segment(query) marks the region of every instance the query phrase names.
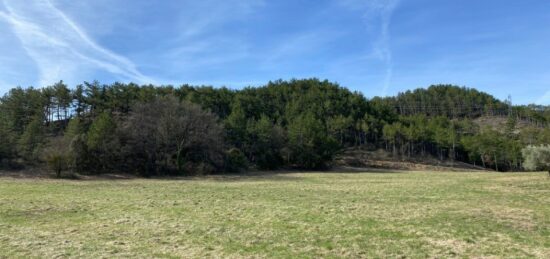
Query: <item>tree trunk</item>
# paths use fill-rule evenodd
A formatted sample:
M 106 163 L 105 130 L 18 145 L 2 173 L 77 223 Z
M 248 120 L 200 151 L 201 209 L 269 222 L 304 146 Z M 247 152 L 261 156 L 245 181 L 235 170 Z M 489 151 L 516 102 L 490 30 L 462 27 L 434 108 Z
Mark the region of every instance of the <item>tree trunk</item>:
M 423 158 L 424 157 L 426 156 L 426 148 L 425 143 L 422 143 L 422 154 L 421 152 Z
M 452 160 L 454 161 L 456 158 L 456 145 L 453 139 L 452 150 Z
M 183 164 L 181 160 L 181 151 L 183 150 L 179 149 L 178 148 L 177 154 L 176 161 L 177 159 L 176 164 L 177 162 L 178 173 L 181 173 L 183 168 Z
M 497 155 L 496 154 L 494 155 L 495 159 L 495 169 L 498 173 L 499 170 L 498 169 L 498 164 Z

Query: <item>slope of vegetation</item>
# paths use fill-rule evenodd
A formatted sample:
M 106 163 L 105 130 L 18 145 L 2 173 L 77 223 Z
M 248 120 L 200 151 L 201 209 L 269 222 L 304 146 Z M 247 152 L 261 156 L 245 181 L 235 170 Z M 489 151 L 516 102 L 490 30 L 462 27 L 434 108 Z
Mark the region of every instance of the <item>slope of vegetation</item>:
M 361 174 L 333 173 L 283 174 L 264 176 L 222 176 L 170 181 L 162 180 L 77 181 L 0 179 L 0 257 L 12 258 L 47 257 L 85 257 L 89 258 L 112 257 L 230 257 L 310 258 L 327 257 L 371 258 L 375 257 L 440 258 L 504 257 L 509 258 L 550 258 L 550 183 L 546 174 L 524 173 L 520 174 L 472 173 L 365 173 Z
M 262 87 L 231 90 L 226 88 L 198 87 L 184 85 L 180 87 L 125 84 L 102 85 L 98 83 L 86 83 L 71 89 L 62 82 L 46 88 L 15 88 L 0 99 L 0 165 L 4 167 L 40 166 L 47 162 L 53 170 L 59 173 L 68 169 L 82 173 L 128 172 L 140 175 L 182 174 L 241 171 L 251 167 L 262 169 L 292 168 L 321 169 L 331 166 L 333 159 L 342 149 L 351 147 L 370 150 L 385 149 L 396 157 L 434 156 L 441 160 L 459 161 L 500 171 L 522 169 L 521 149 L 529 145 L 550 144 L 550 108 L 542 106 L 515 106 L 473 89 L 444 85 L 439 85 L 400 94 L 396 97 L 367 99 L 357 92 L 352 92 L 331 82 L 314 79 L 271 82 Z M 477 118 L 497 115 L 506 120 L 505 126 L 496 129 L 476 123 Z

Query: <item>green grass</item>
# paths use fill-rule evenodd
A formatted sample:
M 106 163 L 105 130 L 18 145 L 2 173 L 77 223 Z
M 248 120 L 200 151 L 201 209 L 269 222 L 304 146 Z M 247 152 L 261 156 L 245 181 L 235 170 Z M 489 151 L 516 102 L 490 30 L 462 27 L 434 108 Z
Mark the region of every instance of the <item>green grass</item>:
M 106 257 L 282 257 L 320 257 L 401 257 L 414 258 L 437 257 L 524 257 L 550 258 L 550 179 L 543 173 L 502 174 L 492 173 L 418 173 L 302 173 L 249 177 L 217 177 L 180 180 L 103 180 L 83 181 L 20 179 L 0 178 L 0 257 L 87 257 L 91 258 Z

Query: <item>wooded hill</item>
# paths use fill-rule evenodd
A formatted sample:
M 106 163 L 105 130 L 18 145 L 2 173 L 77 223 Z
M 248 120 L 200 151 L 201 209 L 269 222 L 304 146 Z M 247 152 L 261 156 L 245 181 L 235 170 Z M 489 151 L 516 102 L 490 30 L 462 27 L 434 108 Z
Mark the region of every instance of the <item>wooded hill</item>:
M 498 170 L 520 170 L 522 162 L 521 149 L 530 144 L 550 144 L 550 106 L 515 106 L 473 89 L 448 85 L 438 85 L 401 93 L 396 97 L 367 99 L 360 92 L 352 92 L 334 83 L 312 79 L 305 80 L 275 81 L 261 87 L 249 87 L 241 90 L 185 85 L 179 87 L 127 84 L 102 85 L 97 82 L 79 85 L 72 89 L 62 82 L 45 88 L 14 88 L 0 99 L 0 158 L 2 167 L 40 166 L 46 163 L 59 172 L 68 169 L 82 173 L 122 172 L 143 175 L 187 174 L 238 171 L 253 167 L 261 169 L 294 168 L 320 169 L 329 167 L 333 159 L 343 148 L 354 147 L 371 150 L 386 149 L 397 157 L 434 156 L 440 159 L 457 160 Z M 505 124 L 497 129 L 475 122 L 493 117 L 505 120 Z

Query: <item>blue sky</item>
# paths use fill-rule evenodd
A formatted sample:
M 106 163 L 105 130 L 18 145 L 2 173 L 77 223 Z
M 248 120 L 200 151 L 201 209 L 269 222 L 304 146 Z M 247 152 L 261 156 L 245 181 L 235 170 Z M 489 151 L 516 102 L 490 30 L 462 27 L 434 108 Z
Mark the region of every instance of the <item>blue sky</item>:
M 265 84 L 268 80 L 313 77 L 330 80 L 369 96 L 392 95 L 400 91 L 442 83 L 474 87 L 503 99 L 510 93 L 515 103 L 531 103 L 550 104 L 550 1 L 546 0 L 258 0 L 78 0 L 0 0 L 0 94 L 15 86 L 45 86 L 62 79 L 73 86 L 84 81 L 98 80 L 107 84 L 113 81 L 164 84 L 206 84 L 236 88 Z

